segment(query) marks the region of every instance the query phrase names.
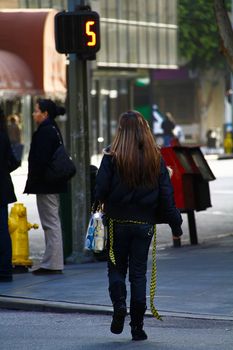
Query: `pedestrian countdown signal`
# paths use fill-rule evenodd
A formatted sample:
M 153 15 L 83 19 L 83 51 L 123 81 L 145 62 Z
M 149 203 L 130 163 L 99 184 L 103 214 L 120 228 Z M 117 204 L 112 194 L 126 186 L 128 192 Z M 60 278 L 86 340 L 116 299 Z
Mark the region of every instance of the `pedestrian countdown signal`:
M 89 39 L 87 42 L 87 46 L 92 46 L 93 48 L 96 44 L 96 32 L 92 30 L 91 31 L 91 27 L 95 25 L 95 21 L 87 21 L 85 25 L 85 31 L 86 35 L 90 38 Z
M 97 12 L 87 10 L 89 11 L 67 12 L 61 12 L 55 15 L 55 38 L 56 50 L 60 53 L 76 53 L 80 59 L 95 59 L 95 54 L 99 51 L 100 47 L 100 25 L 99 16 Z

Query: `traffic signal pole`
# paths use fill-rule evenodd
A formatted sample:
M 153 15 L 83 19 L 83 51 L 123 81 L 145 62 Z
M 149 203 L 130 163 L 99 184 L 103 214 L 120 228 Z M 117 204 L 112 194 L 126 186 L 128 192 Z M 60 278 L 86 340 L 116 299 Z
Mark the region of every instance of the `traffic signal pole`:
M 85 259 L 83 251 L 85 235 L 90 213 L 90 166 L 89 143 L 88 120 L 88 95 L 87 66 L 87 61 L 78 59 L 76 54 L 69 54 L 68 79 L 68 102 L 70 137 L 70 149 L 72 157 L 77 169 L 77 173 L 72 181 L 71 190 L 72 212 L 72 253 L 66 260 L 67 262 L 72 263 L 82 262 Z M 68 0 L 68 11 L 75 11 L 77 6 L 85 5 L 85 0 Z
M 85 4 L 85 0 L 68 0 L 68 11 L 64 11 L 60 12 L 55 15 L 55 42 L 56 50 L 62 54 L 69 54 L 68 79 L 67 99 L 68 121 L 68 137 L 71 154 L 77 169 L 77 175 L 72 179 L 70 195 L 68 201 L 71 206 L 67 205 L 64 209 L 66 214 L 66 223 L 72 221 L 71 230 L 70 228 L 68 241 L 65 233 L 66 243 L 72 241 L 72 246 L 71 253 L 65 261 L 71 263 L 82 262 L 86 257 L 83 252 L 85 235 L 90 214 L 90 166 L 89 143 L 89 136 L 88 127 L 89 123 L 88 112 L 88 99 L 89 93 L 87 74 L 87 60 L 91 60 L 96 59 L 96 53 L 100 48 L 100 27 L 99 14 L 91 10 L 90 6 Z M 68 215 L 71 220 L 67 220 Z

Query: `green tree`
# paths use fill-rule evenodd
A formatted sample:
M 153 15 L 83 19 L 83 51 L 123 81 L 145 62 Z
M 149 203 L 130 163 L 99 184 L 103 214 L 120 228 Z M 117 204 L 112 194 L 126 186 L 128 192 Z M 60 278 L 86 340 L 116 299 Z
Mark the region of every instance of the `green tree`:
M 220 68 L 224 68 L 225 64 L 225 60 L 221 51 L 220 42 L 214 9 L 214 4 L 213 0 L 178 0 L 178 14 L 179 36 L 179 56 L 186 61 L 190 68 L 203 70 L 213 68 L 219 69 Z M 224 1 L 228 9 L 230 8 L 230 0 Z

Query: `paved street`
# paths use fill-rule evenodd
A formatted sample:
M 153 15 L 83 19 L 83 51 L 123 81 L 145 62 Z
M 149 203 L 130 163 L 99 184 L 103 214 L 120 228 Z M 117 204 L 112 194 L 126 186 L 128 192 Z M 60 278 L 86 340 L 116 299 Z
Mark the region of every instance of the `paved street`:
M 233 322 L 225 321 L 179 319 L 171 317 L 165 318 L 163 322 L 157 321 L 151 318 L 145 319 L 145 326 L 148 336 L 148 340 L 141 342 L 132 342 L 131 338 L 128 318 L 126 318 L 125 329 L 121 335 L 114 335 L 109 331 L 109 327 L 111 320 L 110 316 L 98 315 L 70 314 L 59 314 L 11 311 L 0 311 L 0 328 L 1 350 L 97 350 L 114 349 L 129 350 L 133 349 L 162 350 L 233 350 L 232 336 L 233 330 Z

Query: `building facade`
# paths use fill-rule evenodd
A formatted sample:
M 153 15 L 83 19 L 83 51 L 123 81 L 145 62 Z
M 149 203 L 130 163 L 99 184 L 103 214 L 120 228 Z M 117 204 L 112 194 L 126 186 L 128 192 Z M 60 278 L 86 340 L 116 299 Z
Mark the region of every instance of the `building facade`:
M 177 0 L 92 0 L 89 5 L 100 14 L 101 24 L 101 49 L 97 55 L 97 60 L 88 62 L 90 81 L 90 117 L 89 126 L 91 145 L 91 154 L 99 153 L 103 147 L 110 143 L 116 127 L 119 114 L 128 109 L 136 108 L 142 111 L 147 119 L 151 119 L 151 105 L 155 103 L 153 90 L 151 89 L 153 76 L 152 71 L 162 69 L 177 69 Z M 36 9 L 45 9 L 68 10 L 70 0 L 19 0 L 17 1 L 1 1 L 1 8 Z

